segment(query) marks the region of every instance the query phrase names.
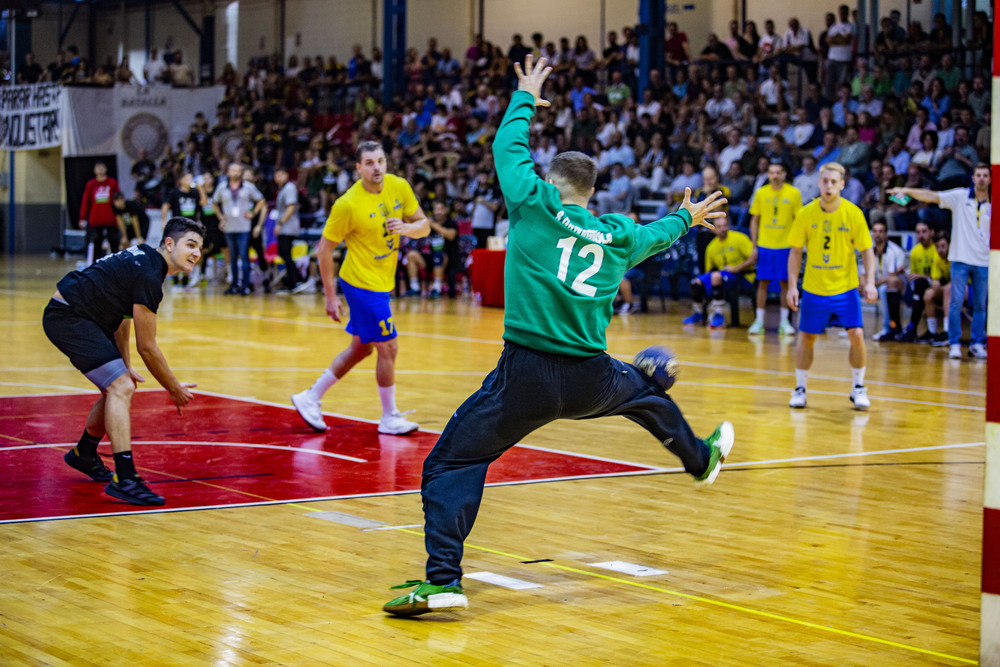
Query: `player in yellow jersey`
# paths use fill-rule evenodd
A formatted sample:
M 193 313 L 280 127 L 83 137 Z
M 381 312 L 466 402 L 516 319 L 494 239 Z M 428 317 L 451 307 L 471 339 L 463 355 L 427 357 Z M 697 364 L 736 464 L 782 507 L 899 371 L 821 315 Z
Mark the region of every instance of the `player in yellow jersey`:
M 911 321 L 896 339 L 901 342 L 913 342 L 930 343 L 936 330 L 936 318 L 932 329 L 930 317 L 927 321 L 928 331 L 918 337 L 916 332 L 921 318 L 924 313 L 924 297 L 931 284 L 931 275 L 935 262 L 939 259 L 930 227 L 925 221 L 918 221 L 915 227 L 917 242 L 910 251 L 910 268 L 908 278 L 911 297 Z
M 708 245 L 705 252 L 705 273 L 692 279 L 690 288 L 695 314 L 684 320 L 685 325 L 702 321 L 707 288 L 711 285 L 712 299 L 709 305 L 711 312 L 709 323 L 710 328 L 722 328 L 726 326 L 725 316 L 722 311 L 725 301 L 725 289 L 747 289 L 751 287 L 754 276 L 753 268 L 756 258 L 752 242 L 746 234 L 736 231 L 730 231 L 729 217 L 722 217 L 715 221 L 713 230 L 715 237 Z
M 755 319 L 748 329 L 748 334 L 755 335 L 763 333 L 765 312 L 769 282 L 776 280 L 780 282 L 781 311 L 779 334 L 794 335 L 795 330 L 789 321 L 789 310 L 786 306 L 786 296 L 789 279 L 788 266 L 789 245 L 788 240 L 789 231 L 796 214 L 802 206 L 802 197 L 798 189 L 787 183 L 787 168 L 781 161 L 770 162 L 768 169 L 768 182 L 754 194 L 749 212 L 751 216 L 751 238 L 757 251 L 757 275 L 758 283 Z
M 856 252 L 862 252 L 865 280 L 863 296 L 870 304 L 879 298 L 874 284 L 875 261 L 871 236 L 864 215 L 858 207 L 839 196 L 845 185 L 846 171 L 842 165 L 831 161 L 820 168 L 820 197 L 801 209 L 796 216 L 789 234 L 790 251 L 788 261 L 788 281 L 787 304 L 793 310 L 801 310 L 799 322 L 800 338 L 796 362 L 796 386 L 790 401 L 790 408 L 806 407 L 806 387 L 808 372 L 812 364 L 815 339 L 831 324 L 843 326 L 847 331 L 850 342 L 849 360 L 852 371 L 853 387 L 849 397 L 856 409 L 867 409 L 870 405 L 864 382 L 866 353 L 860 300 Z M 806 248 L 807 258 L 801 297 L 795 280 L 801 263 L 802 247 Z
M 947 258 L 950 247 L 950 238 L 947 233 L 940 231 L 935 236 L 936 259 L 930 273 L 931 283 L 924 295 L 924 303 L 926 308 L 928 327 L 928 331 L 932 333 L 931 345 L 935 347 L 949 346 L 949 323 L 947 317 L 943 317 L 943 331 L 937 331 L 938 317 L 939 312 L 948 314 L 951 297 L 951 270 L 950 263 Z
M 352 337 L 349 346 L 341 352 L 310 388 L 293 396 L 292 401 L 302 418 L 318 432 L 327 428 L 322 416 L 321 401 L 327 390 L 374 350 L 377 354 L 376 377 L 383 410 L 378 429 L 379 433 L 404 434 L 416 430 L 419 425 L 404 418 L 396 407 L 394 366 L 397 353 L 397 334 L 389 302 L 394 285 L 401 234 L 415 239 L 427 236 L 430 229 L 428 221 L 406 180 L 387 173 L 386 157 L 381 144 L 367 140 L 357 147 L 355 167 L 361 178 L 333 205 L 317 250 L 318 262 L 325 293 L 326 312 L 336 323 L 341 321 L 344 310 L 335 288 L 332 252 L 341 241 L 345 241 L 348 251 L 339 273 L 340 285 L 349 306 L 350 318 L 346 330 Z

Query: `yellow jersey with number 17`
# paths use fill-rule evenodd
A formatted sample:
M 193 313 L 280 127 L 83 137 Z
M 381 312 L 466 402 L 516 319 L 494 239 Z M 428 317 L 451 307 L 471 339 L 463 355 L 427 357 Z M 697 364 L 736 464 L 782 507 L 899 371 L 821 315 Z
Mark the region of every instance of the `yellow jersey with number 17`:
M 382 192 L 374 194 L 365 190 L 360 180 L 354 183 L 334 204 L 323 231 L 323 236 L 333 243 L 346 242 L 348 251 L 339 275 L 352 286 L 371 291 L 390 292 L 393 288 L 400 243 L 399 234 L 389 233 L 386 228 L 386 219 L 411 217 L 418 209 L 419 205 L 408 182 L 404 179 L 390 174 L 385 174 Z
M 932 272 L 935 262 L 938 258 L 938 254 L 935 245 L 932 244 L 926 247 L 917 242 L 910 251 L 910 274 L 930 276 Z
M 843 294 L 859 286 L 856 254 L 873 246 L 867 223 L 860 208 L 840 197 L 838 209 L 829 213 L 820 208 L 820 199 L 814 200 L 798 211 L 790 230 L 788 239 L 790 247 L 805 247 L 807 259 L 803 285 L 804 290 L 816 295 L 829 296 Z

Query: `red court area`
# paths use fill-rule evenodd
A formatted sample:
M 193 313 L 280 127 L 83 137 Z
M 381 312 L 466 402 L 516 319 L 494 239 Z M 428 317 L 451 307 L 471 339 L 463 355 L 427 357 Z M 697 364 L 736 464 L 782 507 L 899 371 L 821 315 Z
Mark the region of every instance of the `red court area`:
M 421 431 L 409 436 L 381 435 L 373 423 L 327 416 L 328 432 L 319 435 L 306 426 L 293 408 L 201 394 L 178 416 L 165 391 L 139 391 L 133 399 L 133 447 L 137 469 L 153 490 L 168 500 L 159 510 L 209 508 L 418 491 L 422 462 L 439 435 Z M 96 395 L 71 395 L 0 397 L 0 522 L 24 521 L 146 511 L 151 509 L 129 505 L 105 495 L 101 484 L 66 466 L 61 457 L 79 438 Z M 648 472 L 656 468 L 517 446 L 491 466 L 486 482 L 495 484 Z M 105 439 L 99 450 L 113 469 L 110 446 Z

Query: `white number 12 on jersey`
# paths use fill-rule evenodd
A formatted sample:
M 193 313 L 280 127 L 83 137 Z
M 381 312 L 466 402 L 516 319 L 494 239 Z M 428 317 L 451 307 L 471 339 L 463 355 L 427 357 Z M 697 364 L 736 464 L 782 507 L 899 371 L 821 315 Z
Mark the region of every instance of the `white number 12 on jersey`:
M 596 287 L 586 284 L 585 281 L 600 270 L 604 257 L 603 247 L 598 244 L 588 244 L 581 248 L 578 255 L 584 258 L 594 256 L 593 264 L 579 273 L 571 285 L 571 289 L 583 295 L 593 297 L 596 293 Z M 565 282 L 567 277 L 569 262 L 577 239 L 573 237 L 566 237 L 558 241 L 557 246 L 562 251 L 557 276 L 559 280 Z

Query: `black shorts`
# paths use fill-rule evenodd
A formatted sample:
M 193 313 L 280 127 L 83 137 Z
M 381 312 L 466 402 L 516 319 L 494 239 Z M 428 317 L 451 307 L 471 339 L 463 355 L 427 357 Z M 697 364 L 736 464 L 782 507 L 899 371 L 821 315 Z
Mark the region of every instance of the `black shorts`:
M 71 363 L 102 391 L 106 390 L 116 379 L 129 372 L 113 337 L 107 336 L 93 321 L 78 315 L 65 303 L 52 299 L 46 307 L 43 316 L 43 328 L 50 341 L 70 359 Z
M 203 245 L 205 249 L 220 251 L 227 247 L 227 242 L 225 236 L 220 230 L 218 218 L 214 216 L 207 216 L 201 220 L 205 224 L 206 232 L 206 237 Z

